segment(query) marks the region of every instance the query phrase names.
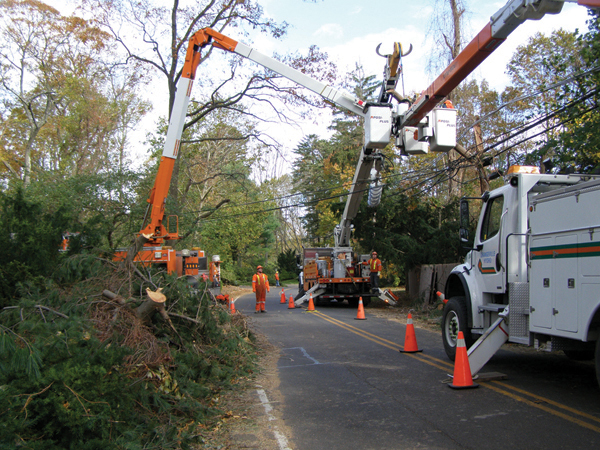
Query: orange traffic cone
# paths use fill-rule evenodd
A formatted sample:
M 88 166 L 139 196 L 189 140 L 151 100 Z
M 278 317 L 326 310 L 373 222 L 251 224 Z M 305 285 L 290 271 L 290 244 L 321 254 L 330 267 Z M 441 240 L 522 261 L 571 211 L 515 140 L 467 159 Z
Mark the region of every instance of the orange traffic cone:
M 233 314 L 236 312 L 235 305 L 234 306 L 234 301 L 232 298 L 230 301 L 230 313 Z
M 448 386 L 454 389 L 464 389 L 475 388 L 480 385 L 473 383 L 464 336 L 463 332 L 459 331 L 458 335 L 453 379 L 452 383 Z
M 293 296 L 290 296 L 289 298 L 288 309 L 295 309 L 296 307 L 293 298 Z
M 315 311 L 314 303 L 312 295 L 312 292 L 309 297 L 309 302 L 307 311 L 311 311 L 309 312 Z
M 283 288 L 282 287 L 281 296 L 280 304 L 285 304 L 286 302 L 285 293 Z
M 357 316 L 355 319 L 356 320 L 366 320 L 362 298 L 361 296 L 359 299 L 359 300 Z
M 421 352 L 423 351 L 418 349 L 416 337 L 411 313 L 408 313 L 406 330 L 405 337 L 404 349 L 399 351 L 405 353 L 410 353 Z
M 444 305 L 449 301 L 445 298 L 445 296 L 442 292 L 438 291 L 437 290 L 436 295 L 440 301 L 442 301 Z

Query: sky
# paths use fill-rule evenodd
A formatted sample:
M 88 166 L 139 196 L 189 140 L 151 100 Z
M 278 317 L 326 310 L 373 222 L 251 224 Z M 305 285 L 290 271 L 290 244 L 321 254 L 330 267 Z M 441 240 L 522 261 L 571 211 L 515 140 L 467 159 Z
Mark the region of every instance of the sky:
M 411 44 L 414 50 L 403 59 L 404 85 L 405 93 L 420 92 L 428 87 L 438 74 L 429 74 L 426 70 L 427 61 L 434 42 L 428 36 L 432 13 L 442 0 L 292 0 L 258 0 L 264 9 L 264 14 L 278 22 L 287 22 L 289 26 L 287 34 L 279 39 L 271 38 L 257 31 L 250 31 L 249 37 L 237 38 L 235 28 L 228 31 L 229 35 L 267 55 L 299 52 L 306 54 L 309 46 L 315 45 L 328 54 L 330 59 L 336 63 L 340 75 L 347 73 L 358 63 L 362 65 L 367 75 L 374 75 L 381 81 L 385 62 L 375 51 L 378 44 L 382 44 L 381 53 L 390 53 L 394 42 L 400 41 L 405 52 Z M 587 9 L 572 3 L 566 3 L 559 15 L 547 15 L 539 21 L 529 21 L 519 27 L 473 74 L 477 79 L 485 78 L 493 89 L 501 91 L 510 82 L 505 72 L 506 65 L 515 50 L 537 32 L 548 34 L 561 27 L 572 31 L 577 28 L 582 32 L 586 31 Z M 284 144 L 288 158 L 282 170 L 288 171 L 292 151 L 306 134 L 314 133 L 324 138 L 328 137 L 327 126 L 330 122 L 330 117 L 320 115 L 315 124 L 315 117 L 291 127 L 266 125 L 267 131 Z M 464 0 L 468 12 L 465 24 L 465 42 L 469 42 L 489 21 L 490 16 L 498 11 L 507 2 L 488 0 Z M 157 113 L 164 114 L 163 108 L 158 107 L 154 114 L 148 115 L 139 127 L 139 136 L 145 136 L 146 129 L 151 129 L 156 122 Z M 67 3 L 57 0 L 45 0 L 61 9 Z M 172 0 L 164 0 L 165 6 L 172 5 Z M 397 90 L 402 94 L 402 85 L 400 81 Z M 182 4 L 195 0 L 180 0 Z M 152 89 L 155 98 L 157 90 Z
M 413 52 L 403 60 L 406 90 L 420 91 L 427 87 L 434 77 L 427 74 L 425 70 L 428 53 L 431 52 L 432 41 L 427 39 L 433 9 L 436 5 L 436 0 L 372 0 L 367 2 L 362 0 L 261 0 L 265 14 L 279 22 L 284 21 L 290 24 L 287 35 L 279 41 L 260 36 L 254 40 L 253 47 L 264 53 L 304 50 L 310 45 L 316 45 L 324 51 L 343 68 L 352 69 L 355 62 L 360 62 L 368 73 L 381 75 L 385 61 L 374 52 L 380 42 L 382 53 L 391 52 L 393 43 L 398 40 L 406 50 L 409 44 L 413 44 Z M 501 89 L 509 82 L 503 71 L 514 50 L 538 31 L 546 33 L 559 28 L 586 30 L 587 9 L 572 3 L 566 3 L 559 15 L 546 15 L 541 21 L 528 21 L 515 31 L 481 67 L 479 76 L 485 77 L 493 87 Z M 489 21 L 489 17 L 505 5 L 505 1 L 475 0 L 466 0 L 467 11 L 465 36 L 468 43 Z
M 426 70 L 427 62 L 433 43 L 428 37 L 432 13 L 436 4 L 436 0 L 261 0 L 266 15 L 279 22 L 286 21 L 289 25 L 287 35 L 278 41 L 259 34 L 251 41 L 245 43 L 265 54 L 295 52 L 305 53 L 310 45 L 316 45 L 338 65 L 339 73 L 343 74 L 353 69 L 358 62 L 362 65 L 367 75 L 376 75 L 378 80 L 382 79 L 385 60 L 376 54 L 375 49 L 381 43 L 381 53 L 391 53 L 395 41 L 401 42 L 404 52 L 412 44 L 413 52 L 402 59 L 403 65 L 405 93 L 420 92 L 428 87 L 438 74 L 428 74 Z M 519 27 L 473 74 L 478 79 L 485 78 L 495 90 L 501 91 L 510 83 L 505 68 L 515 50 L 537 32 L 548 34 L 561 27 L 573 31 L 577 28 L 582 32 L 586 32 L 587 9 L 576 4 L 566 3 L 559 15 L 547 15 L 538 21 L 528 21 Z M 468 11 L 465 26 L 465 41 L 469 42 L 489 21 L 491 16 L 505 5 L 506 1 L 476 0 L 464 0 Z M 312 132 L 327 138 L 328 117 L 323 117 L 322 123 L 318 125 L 308 121 L 295 128 L 285 131 L 285 138 L 290 152 L 305 134 Z M 401 81 L 396 89 L 401 93 Z

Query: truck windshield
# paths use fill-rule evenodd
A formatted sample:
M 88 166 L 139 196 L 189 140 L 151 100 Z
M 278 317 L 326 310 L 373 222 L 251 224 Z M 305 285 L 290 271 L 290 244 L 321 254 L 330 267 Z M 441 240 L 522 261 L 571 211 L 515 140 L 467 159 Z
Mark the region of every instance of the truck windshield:
M 480 237 L 481 241 L 485 241 L 491 238 L 497 234 L 499 230 L 503 208 L 504 199 L 503 195 L 498 197 L 490 198 L 486 205 L 486 209 L 482 224 Z

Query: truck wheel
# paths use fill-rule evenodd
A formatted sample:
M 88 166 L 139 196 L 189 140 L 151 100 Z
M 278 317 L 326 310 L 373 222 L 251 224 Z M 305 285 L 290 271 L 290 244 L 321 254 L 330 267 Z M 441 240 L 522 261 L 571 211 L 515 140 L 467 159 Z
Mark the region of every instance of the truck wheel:
M 594 349 L 586 350 L 567 350 L 563 350 L 563 351 L 567 357 L 571 360 L 576 361 L 586 361 L 594 359 Z
M 595 365 L 597 381 L 599 386 L 600 386 L 600 340 L 599 338 L 596 342 L 595 357 Z
M 467 347 L 471 346 L 473 342 L 470 331 L 467 328 L 467 309 L 466 302 L 464 297 L 451 297 L 444 308 L 442 324 L 442 336 L 444 348 L 447 355 L 450 360 L 454 361 L 456 353 L 457 340 L 459 331 L 462 331 L 465 339 L 465 343 Z

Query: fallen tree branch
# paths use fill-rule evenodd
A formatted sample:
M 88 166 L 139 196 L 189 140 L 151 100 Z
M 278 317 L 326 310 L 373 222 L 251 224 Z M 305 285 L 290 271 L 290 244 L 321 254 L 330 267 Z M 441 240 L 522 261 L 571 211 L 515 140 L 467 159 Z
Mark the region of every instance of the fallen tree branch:
M 67 319 L 70 317 L 66 315 L 48 307 L 43 305 L 33 305 L 34 308 L 38 308 L 38 309 L 47 311 L 51 312 L 60 317 Z M 16 309 L 23 308 L 20 306 L 9 306 L 2 308 L 2 310 Z
M 127 301 L 117 294 L 114 293 L 109 290 L 105 290 L 102 292 L 102 296 L 114 301 L 121 305 L 125 305 Z
M 203 325 L 201 321 L 192 318 L 175 313 L 169 312 L 171 313 L 168 313 L 169 316 L 184 320 L 191 322 L 198 325 Z

